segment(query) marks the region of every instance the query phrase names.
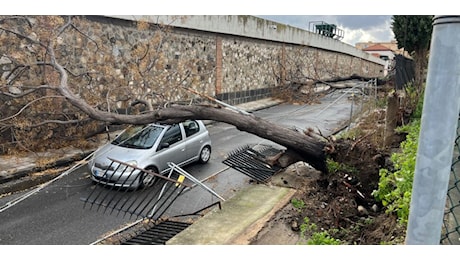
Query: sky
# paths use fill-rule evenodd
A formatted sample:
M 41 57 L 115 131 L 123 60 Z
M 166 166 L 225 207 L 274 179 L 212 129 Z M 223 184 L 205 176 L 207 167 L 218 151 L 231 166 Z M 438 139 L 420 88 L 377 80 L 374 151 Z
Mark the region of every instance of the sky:
M 312 32 L 313 28 L 313 25 L 319 22 L 324 22 L 330 24 L 334 24 L 343 31 L 343 38 L 341 41 L 354 46 L 359 42 L 366 42 L 370 41 L 375 42 L 389 42 L 395 38 L 391 28 L 391 21 L 392 15 L 255 15 L 255 16 L 307 30 Z

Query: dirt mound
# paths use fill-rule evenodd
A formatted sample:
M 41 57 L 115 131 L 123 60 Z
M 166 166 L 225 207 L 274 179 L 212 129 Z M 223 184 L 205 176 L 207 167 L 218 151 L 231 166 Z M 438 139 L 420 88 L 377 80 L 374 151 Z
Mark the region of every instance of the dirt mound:
M 289 204 L 272 219 L 254 240 L 251 244 L 294 244 L 305 244 L 313 234 L 325 231 L 332 237 L 340 240 L 341 244 L 367 245 L 390 244 L 399 244 L 403 243 L 406 230 L 399 225 L 395 216 L 385 213 L 384 209 L 381 204 L 374 199 L 372 192 L 378 188 L 379 178 L 379 168 L 387 166 L 389 159 L 389 154 L 376 148 L 370 141 L 363 139 L 358 141 L 349 139 L 340 139 L 334 143 L 334 152 L 329 155 L 332 160 L 329 174 L 324 174 L 317 171 L 305 164 L 287 168 L 284 173 L 279 173 L 282 177 L 288 171 L 296 171 L 298 177 L 295 181 L 297 192 Z M 288 181 L 284 178 L 284 184 L 289 185 Z M 277 233 L 281 230 L 285 230 L 284 234 Z

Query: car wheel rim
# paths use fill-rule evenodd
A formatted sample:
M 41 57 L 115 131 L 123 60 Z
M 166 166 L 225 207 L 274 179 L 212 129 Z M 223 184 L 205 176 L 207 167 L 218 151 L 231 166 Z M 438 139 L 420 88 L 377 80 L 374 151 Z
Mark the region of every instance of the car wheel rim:
M 203 148 L 201 155 L 201 160 L 204 162 L 208 161 L 210 157 L 210 149 L 208 147 L 204 147 L 206 148 Z
M 143 180 L 143 185 L 147 187 L 148 187 L 152 185 L 155 177 L 149 174 L 145 174 Z

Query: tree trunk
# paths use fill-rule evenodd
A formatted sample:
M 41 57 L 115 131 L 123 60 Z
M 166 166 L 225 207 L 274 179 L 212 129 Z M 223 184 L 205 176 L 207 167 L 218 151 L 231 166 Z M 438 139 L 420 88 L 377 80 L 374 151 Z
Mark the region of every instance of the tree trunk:
M 428 60 L 427 55 L 427 50 L 423 49 L 419 49 L 421 50 L 416 50 L 414 55 L 415 69 L 415 76 L 414 74 L 415 79 L 414 80 L 415 86 L 418 91 L 417 95 L 421 94 L 424 87 L 425 77 L 425 70 L 427 67 Z
M 289 154 L 289 161 L 292 163 L 302 160 L 308 163 L 316 169 L 327 174 L 325 147 L 327 143 L 310 134 L 301 132 L 281 126 L 273 122 L 262 119 L 251 114 L 246 115 L 232 111 L 227 109 L 204 106 L 185 106 L 177 105 L 170 108 L 176 112 L 170 112 L 177 115 L 182 112 L 190 112 L 190 119 L 205 119 L 228 123 L 233 125 L 238 129 L 258 136 L 265 139 L 270 140 L 287 148 L 286 154 Z M 162 112 L 163 119 L 161 116 L 156 118 L 160 121 L 171 119 Z
M 388 96 L 387 107 L 386 112 L 385 125 L 384 146 L 387 147 L 391 146 L 391 145 L 395 139 L 395 128 L 397 127 L 398 117 L 399 107 L 398 96 L 396 92 L 394 92 Z

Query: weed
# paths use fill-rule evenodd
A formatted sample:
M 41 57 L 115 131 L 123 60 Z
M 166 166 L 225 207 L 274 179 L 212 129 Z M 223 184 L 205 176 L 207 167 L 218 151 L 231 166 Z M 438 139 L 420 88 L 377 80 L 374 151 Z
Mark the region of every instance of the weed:
M 374 219 L 372 218 L 366 218 L 365 220 L 364 218 L 364 223 L 365 225 L 369 225 L 373 223 L 374 223 Z
M 328 231 L 323 231 L 321 232 L 317 232 L 312 234 L 311 238 L 307 240 L 307 245 L 341 245 L 342 243 L 342 241 L 338 239 L 334 238 L 330 235 Z
M 305 202 L 304 201 L 299 199 L 293 198 L 291 201 L 292 204 L 294 208 L 296 208 L 299 212 L 305 208 L 306 208 Z
M 355 173 L 357 172 L 356 168 L 353 167 L 345 164 L 343 163 L 339 163 L 330 158 L 329 157 L 326 161 L 327 166 L 329 174 L 330 173 L 335 173 L 339 172 L 348 173 Z
M 310 221 L 308 217 L 305 217 L 304 219 L 304 223 L 300 225 L 301 237 L 305 239 L 306 233 L 315 232 L 317 229 L 317 225 L 314 223 L 310 223 Z
M 304 223 L 300 225 L 300 237 L 304 240 L 306 240 L 306 244 L 309 245 L 339 245 L 343 242 L 338 239 L 333 238 L 330 233 L 330 232 L 336 234 L 338 231 L 337 229 L 331 229 L 330 231 L 326 231 L 316 232 L 318 229 L 317 225 L 315 223 L 311 223 L 309 218 L 305 216 L 304 220 Z M 306 237 L 310 232 L 311 234 L 310 238 L 307 239 Z

